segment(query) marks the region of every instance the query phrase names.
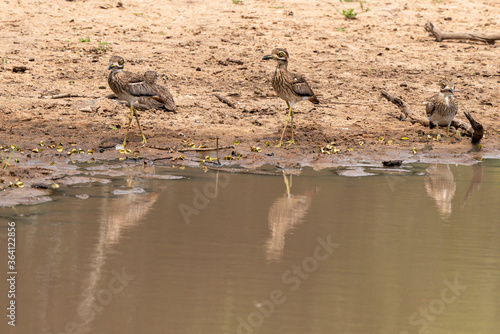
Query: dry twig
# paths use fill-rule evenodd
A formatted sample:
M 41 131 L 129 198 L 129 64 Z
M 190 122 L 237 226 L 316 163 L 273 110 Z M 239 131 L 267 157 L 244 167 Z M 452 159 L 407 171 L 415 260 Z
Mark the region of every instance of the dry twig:
M 226 104 L 232 108 L 236 108 L 236 106 L 230 101 L 228 99 L 221 96 L 217 94 L 213 94 L 218 100 Z
M 53 99 L 70 98 L 78 97 L 91 98 L 97 98 L 95 97 L 91 97 L 78 94 L 68 93 L 61 93 L 63 94 L 59 94 L 47 96 L 41 96 L 41 98 L 46 99 Z
M 500 34 L 492 34 L 470 33 L 463 33 L 459 32 L 457 33 L 449 32 L 445 32 L 441 31 L 438 27 L 431 22 L 427 22 L 425 25 L 425 30 L 432 34 L 436 37 L 436 41 L 440 42 L 446 39 L 474 40 L 479 41 L 485 42 L 489 44 L 494 44 L 496 40 L 500 40 Z

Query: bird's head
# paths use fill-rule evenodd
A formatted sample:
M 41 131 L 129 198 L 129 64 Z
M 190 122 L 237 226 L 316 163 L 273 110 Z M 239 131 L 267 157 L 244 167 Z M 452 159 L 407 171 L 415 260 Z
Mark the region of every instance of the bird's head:
M 452 81 L 446 79 L 442 81 L 440 88 L 441 93 L 449 93 L 453 94 L 455 86 L 454 85 Z
M 261 59 L 266 60 L 272 59 L 278 61 L 280 64 L 281 62 L 285 63 L 288 61 L 289 55 L 286 49 L 280 48 L 275 48 L 270 55 L 265 56 Z
M 122 57 L 118 56 L 112 56 L 110 59 L 110 64 L 108 68 L 108 70 L 114 70 L 112 71 L 121 70 L 124 68 L 124 60 Z

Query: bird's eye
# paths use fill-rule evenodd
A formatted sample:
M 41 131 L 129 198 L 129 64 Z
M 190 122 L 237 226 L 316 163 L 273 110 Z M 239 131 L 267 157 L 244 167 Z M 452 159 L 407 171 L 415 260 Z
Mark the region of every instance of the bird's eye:
M 123 59 L 120 59 L 118 63 L 121 65 L 125 62 L 124 61 Z
M 279 52 L 281 53 L 278 53 L 279 58 L 280 57 L 284 57 L 285 56 L 284 52 Z
M 442 88 L 445 88 L 446 86 L 446 84 L 444 83 L 442 83 Z

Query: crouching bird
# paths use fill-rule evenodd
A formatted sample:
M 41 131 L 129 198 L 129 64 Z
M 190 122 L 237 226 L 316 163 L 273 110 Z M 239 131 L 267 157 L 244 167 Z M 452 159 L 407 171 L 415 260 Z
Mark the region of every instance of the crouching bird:
M 441 84 L 439 93 L 430 98 L 426 105 L 426 113 L 429 120 L 429 125 L 431 129 L 435 126 L 437 127 L 437 140 L 441 140 L 441 137 L 439 133 L 439 126 L 447 126 L 447 136 L 449 136 L 449 131 L 450 125 L 457 113 L 458 109 L 458 104 L 453 95 L 454 89 L 454 83 L 448 80 L 444 80 Z
M 319 102 L 306 80 L 302 75 L 290 72 L 287 68 L 288 64 L 289 55 L 286 49 L 280 48 L 275 48 L 270 55 L 263 57 L 263 60 L 267 60 L 272 59 L 277 61 L 277 67 L 272 79 L 272 85 L 277 95 L 286 102 L 289 110 L 284 129 L 279 143 L 276 147 L 282 146 L 283 137 L 289 121 L 290 122 L 292 131 L 291 140 L 287 142 L 289 145 L 294 144 L 293 119 L 294 114 L 292 110 L 294 103 L 304 100 L 308 100 L 314 104 L 318 104 Z
M 127 102 L 130 106 L 130 112 L 128 124 L 126 130 L 123 146 L 126 145 L 128 134 L 133 117 L 135 116 L 142 138 L 141 143 L 145 144 L 147 141 L 143 133 L 138 117 L 137 111 L 134 105 L 137 101 L 143 106 L 154 108 L 162 107 L 170 111 L 176 111 L 175 103 L 168 89 L 160 85 L 156 84 L 157 73 L 153 71 L 147 71 L 144 75 L 123 71 L 125 60 L 119 56 L 112 56 L 110 59 L 110 64 L 108 68 L 111 71 L 108 78 L 108 82 L 109 86 L 119 99 Z

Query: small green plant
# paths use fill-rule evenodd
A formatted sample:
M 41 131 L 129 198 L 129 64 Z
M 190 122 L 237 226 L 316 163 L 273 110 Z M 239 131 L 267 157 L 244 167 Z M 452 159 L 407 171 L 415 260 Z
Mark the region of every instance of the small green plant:
M 90 42 L 90 37 L 86 37 L 88 38 L 79 38 L 79 41 L 82 42 Z
M 369 10 L 369 7 L 366 7 L 366 9 L 364 8 L 363 3 L 367 2 L 366 1 L 360 0 L 360 3 L 361 11 L 366 12 Z
M 10 154 L 7 153 L 7 154 L 3 152 L 8 152 L 8 150 L 6 148 L 0 155 L 0 160 L 1 170 L 0 175 L 4 173 L 4 172 L 10 164 L 10 159 L 11 159 L 14 152 L 17 151 L 18 147 L 16 145 L 12 145 L 10 149 Z
M 243 1 L 241 0 L 232 0 L 232 3 L 235 4 L 243 4 Z
M 105 41 L 101 41 L 100 40 L 99 45 L 109 45 L 110 43 Z
M 2 57 L 2 64 L 7 64 L 7 61 L 8 63 L 7 57 Z
M 347 19 L 351 20 L 356 18 L 357 12 L 354 12 L 354 9 L 350 9 L 348 10 L 342 9 L 342 13 Z

